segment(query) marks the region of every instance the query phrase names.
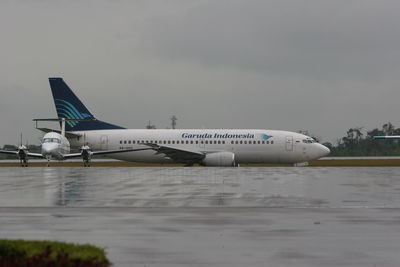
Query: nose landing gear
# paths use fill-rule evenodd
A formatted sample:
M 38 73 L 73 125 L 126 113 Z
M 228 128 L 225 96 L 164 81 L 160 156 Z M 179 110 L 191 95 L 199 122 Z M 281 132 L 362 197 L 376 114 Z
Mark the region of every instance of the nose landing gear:
M 45 166 L 50 167 L 51 155 L 46 155 L 47 165 Z

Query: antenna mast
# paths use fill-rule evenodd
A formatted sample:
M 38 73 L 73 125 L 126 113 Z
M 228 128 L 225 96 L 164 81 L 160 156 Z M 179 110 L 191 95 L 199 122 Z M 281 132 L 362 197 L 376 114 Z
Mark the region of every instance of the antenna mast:
M 176 129 L 176 124 L 177 126 L 176 120 L 177 122 L 177 118 L 174 114 L 171 118 L 171 125 L 172 129 Z

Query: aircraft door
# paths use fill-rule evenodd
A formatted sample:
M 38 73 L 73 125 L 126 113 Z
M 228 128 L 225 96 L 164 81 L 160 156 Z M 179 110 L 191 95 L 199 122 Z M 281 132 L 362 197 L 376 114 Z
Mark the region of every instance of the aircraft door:
M 108 136 L 104 135 L 100 137 L 100 150 L 108 150 L 108 142 L 109 144 Z
M 204 149 L 205 147 L 205 142 L 204 138 L 201 138 L 199 141 L 199 147 L 200 149 Z
M 286 136 L 286 151 L 293 151 L 293 136 Z

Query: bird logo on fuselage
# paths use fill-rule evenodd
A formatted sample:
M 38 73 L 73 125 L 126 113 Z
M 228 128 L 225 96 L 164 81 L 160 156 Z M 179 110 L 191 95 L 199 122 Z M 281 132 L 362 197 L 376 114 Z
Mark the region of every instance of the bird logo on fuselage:
M 271 138 L 273 136 L 270 136 L 266 134 L 261 134 L 262 141 L 263 140 L 267 140 Z

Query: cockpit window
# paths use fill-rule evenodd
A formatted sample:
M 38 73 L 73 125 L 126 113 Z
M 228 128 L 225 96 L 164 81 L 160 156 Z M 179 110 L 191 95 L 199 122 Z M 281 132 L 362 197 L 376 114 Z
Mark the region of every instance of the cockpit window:
M 43 143 L 61 143 L 61 140 L 57 138 L 44 138 L 43 141 Z
M 316 140 L 312 138 L 306 138 L 308 139 L 303 139 L 302 141 L 303 143 L 307 143 L 311 144 L 312 143 L 316 143 Z

